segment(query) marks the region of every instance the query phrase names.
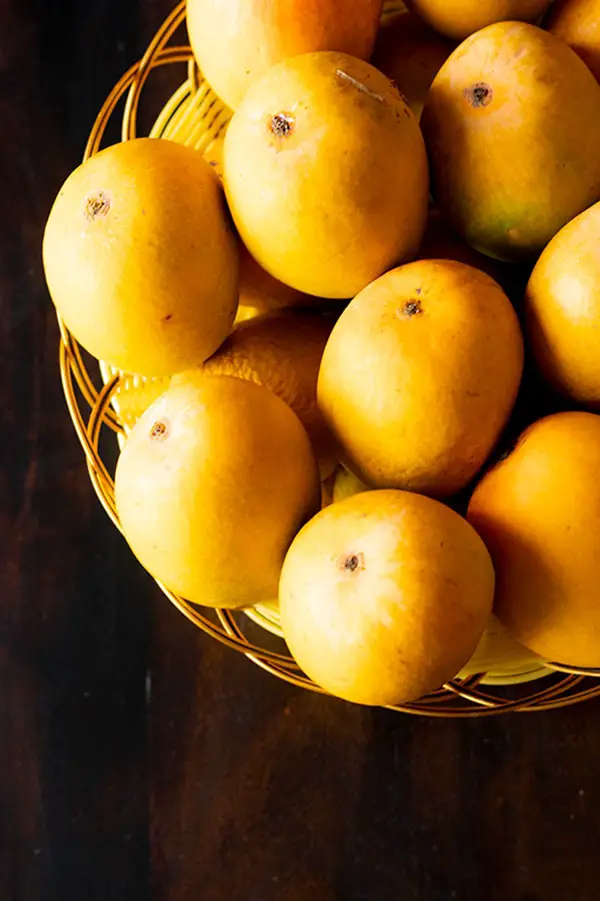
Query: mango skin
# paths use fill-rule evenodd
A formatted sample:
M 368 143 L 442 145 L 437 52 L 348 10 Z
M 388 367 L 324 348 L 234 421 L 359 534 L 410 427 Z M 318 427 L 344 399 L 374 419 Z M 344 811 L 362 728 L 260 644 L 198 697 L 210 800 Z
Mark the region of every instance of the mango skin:
M 227 215 L 219 182 L 199 151 L 168 140 L 139 138 L 107 147 L 79 166 L 67 179 L 54 202 L 45 230 L 43 244 L 44 269 L 52 300 L 66 327 L 87 352 L 123 371 L 156 377 L 169 376 L 209 357 L 229 335 L 237 309 L 239 257 L 236 240 Z
M 476 249 L 503 260 L 520 260 L 537 256 L 559 229 L 600 197 L 600 86 L 575 52 L 559 39 L 527 23 L 509 22 L 491 25 L 470 37 L 454 51 L 434 79 L 420 120 L 428 149 L 436 203 L 448 221 Z
M 600 492 L 598 478 L 598 460 L 600 456 L 600 416 L 584 412 L 562 412 L 538 420 L 521 435 L 513 451 L 485 475 L 476 488 L 470 501 L 467 518 L 481 536 L 490 552 L 496 572 L 495 614 L 515 639 L 545 659 L 576 667 L 600 667 L 600 606 L 598 602 L 598 585 L 600 578 L 600 556 L 598 552 L 598 522 L 600 518 Z
M 415 258 L 426 226 L 429 190 L 428 164 L 422 135 L 414 115 L 392 82 L 371 65 L 345 54 L 324 52 L 301 55 L 278 65 L 253 85 L 228 126 L 224 147 L 224 185 L 231 213 L 243 242 L 260 266 L 280 281 L 300 291 L 324 298 L 351 298 L 391 266 Z
M 281 567 L 288 547 L 301 526 L 320 508 L 319 473 L 307 433 L 293 411 L 271 391 L 251 382 L 230 376 L 208 375 L 179 380 L 150 406 L 131 430 L 117 464 L 115 479 L 115 501 L 122 532 L 138 560 L 163 585 L 193 603 L 210 607 L 239 608 L 270 600 L 276 595 Z
M 407 6 L 427 24 L 440 34 L 457 41 L 462 41 L 475 32 L 494 23 L 504 21 L 521 21 L 534 22 L 544 13 L 551 0 L 451 0 L 407 0 Z
M 491 611 L 494 591 L 494 571 L 487 549 L 473 528 L 460 516 L 442 504 L 414 493 L 390 489 L 356 494 L 319 512 L 296 536 L 286 556 L 279 585 L 281 623 L 290 651 L 307 675 L 332 694 L 349 701 L 369 706 L 407 703 L 441 687 L 469 661 L 479 643 Z
M 550 9 L 548 17 L 545 21 L 544 26 L 550 32 L 563 40 L 573 48 L 590 69 L 598 81 L 600 81 L 600 0 L 558 0 Z
M 380 20 L 384 0 L 353 0 L 341 9 L 339 0 L 224 0 L 187 0 L 187 26 L 191 45 L 201 70 L 212 88 L 231 109 L 237 109 L 253 82 L 264 74 L 268 68 L 291 57 L 308 52 L 335 50 L 364 59 L 370 58 Z
M 525 292 L 525 308 L 527 328 L 534 357 L 543 375 L 557 391 L 574 402 L 596 410 L 600 410 L 600 356 L 598 352 L 598 323 L 600 319 L 600 258 L 597 251 L 600 241 L 600 203 L 592 206 L 566 225 L 550 242 L 535 265 Z
M 518 392 L 523 364 L 523 343 L 517 316 L 504 292 L 488 275 L 470 266 L 449 260 L 420 260 L 392 270 L 373 282 L 351 302 L 332 330 L 323 355 L 317 389 L 318 402 L 338 444 L 340 461 L 364 483 L 374 488 L 406 489 L 446 499 L 465 488 L 485 463 L 508 420 Z

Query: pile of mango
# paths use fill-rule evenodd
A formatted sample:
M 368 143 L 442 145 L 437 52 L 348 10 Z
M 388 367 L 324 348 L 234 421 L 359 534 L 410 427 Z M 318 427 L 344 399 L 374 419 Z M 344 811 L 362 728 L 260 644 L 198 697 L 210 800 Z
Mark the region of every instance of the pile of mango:
M 383 10 L 380 0 L 188 0 L 188 32 L 199 69 L 231 113 L 217 173 L 197 150 L 166 140 L 135 139 L 103 150 L 72 173 L 55 200 L 44 237 L 44 261 L 50 293 L 63 322 L 87 352 L 115 367 L 154 380 L 157 398 L 130 429 L 116 471 L 115 498 L 122 531 L 139 560 L 163 585 L 195 604 L 236 609 L 276 600 L 287 645 L 306 674 L 335 695 L 366 704 L 402 704 L 437 689 L 471 662 L 495 614 L 516 646 L 571 667 L 600 668 L 600 479 L 600 97 L 600 0 L 415 0 Z

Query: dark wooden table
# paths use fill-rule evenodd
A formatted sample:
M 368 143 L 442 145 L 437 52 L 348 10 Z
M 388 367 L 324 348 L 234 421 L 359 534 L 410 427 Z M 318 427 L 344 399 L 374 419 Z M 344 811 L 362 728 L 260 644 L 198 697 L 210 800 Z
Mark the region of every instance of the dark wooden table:
M 596 901 L 600 895 L 600 703 L 591 703 L 555 713 L 466 722 L 431 721 L 346 705 L 285 686 L 198 632 L 172 608 L 137 564 L 97 503 L 63 402 L 57 367 L 57 328 L 39 263 L 42 228 L 55 192 L 80 157 L 95 112 L 117 77 L 136 59 L 172 4 L 167 0 L 1 0 L 0 5 L 0 390 L 2 429 L 0 440 L 0 901 L 404 901 Z

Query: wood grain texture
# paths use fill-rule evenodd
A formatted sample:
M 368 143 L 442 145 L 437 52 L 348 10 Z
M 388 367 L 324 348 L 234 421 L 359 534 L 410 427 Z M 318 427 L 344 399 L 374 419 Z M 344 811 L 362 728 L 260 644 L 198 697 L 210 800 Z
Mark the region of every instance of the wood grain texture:
M 3 428 L 0 443 L 0 892 L 1 901 L 415 901 L 596 901 L 599 892 L 600 704 L 592 703 L 556 713 L 471 722 L 437 722 L 353 707 L 285 686 L 196 631 L 170 606 L 135 562 L 97 503 L 62 398 L 57 365 L 57 330 L 41 271 L 40 244 L 45 217 L 63 178 L 78 163 L 95 111 L 118 76 L 140 53 L 171 5 L 170 0 L 0 0 L 0 408 Z

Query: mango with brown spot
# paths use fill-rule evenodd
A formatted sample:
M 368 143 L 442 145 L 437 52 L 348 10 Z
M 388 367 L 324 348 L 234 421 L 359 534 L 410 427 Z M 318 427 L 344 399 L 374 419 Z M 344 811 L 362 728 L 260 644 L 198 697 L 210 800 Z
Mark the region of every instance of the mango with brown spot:
M 477 249 L 499 259 L 516 260 L 535 257 L 564 224 L 600 198 L 600 87 L 587 67 L 564 42 L 534 26 L 516 22 L 494 24 L 471 36 L 454 51 L 437 75 L 430 90 L 421 121 L 429 153 L 436 203 L 451 225 Z
M 231 212 L 241 237 L 254 259 L 273 277 L 305 293 L 330 299 L 351 297 L 396 263 L 415 257 L 425 229 L 430 181 L 424 142 L 415 117 L 391 81 L 370 64 L 345 54 L 323 52 L 300 55 L 275 66 L 253 85 L 230 122 L 224 145 L 224 184 Z
M 352 301 L 334 327 L 323 354 L 317 389 L 318 402 L 339 446 L 340 459 L 361 481 L 374 488 L 402 488 L 440 497 L 451 497 L 468 484 L 487 459 L 508 419 L 517 394 L 523 363 L 523 344 L 516 313 L 498 284 L 483 272 L 463 264 L 446 260 L 423 260 L 394 269 L 373 282 Z

